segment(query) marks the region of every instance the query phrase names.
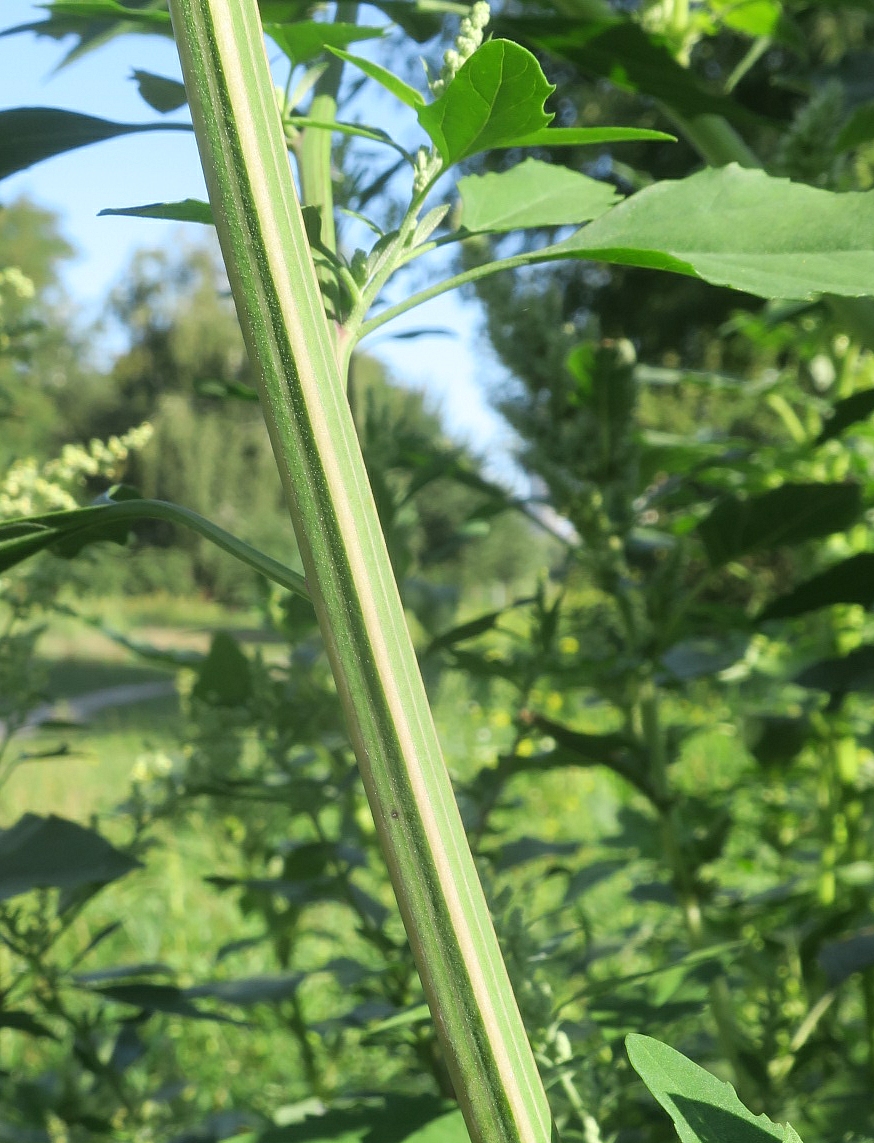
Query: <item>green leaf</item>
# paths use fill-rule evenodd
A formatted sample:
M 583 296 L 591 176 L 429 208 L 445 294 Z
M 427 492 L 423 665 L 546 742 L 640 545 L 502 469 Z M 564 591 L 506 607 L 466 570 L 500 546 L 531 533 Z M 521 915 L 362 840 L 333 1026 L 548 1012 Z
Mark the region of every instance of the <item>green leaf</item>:
M 858 604 L 867 609 L 874 606 L 874 553 L 861 553 L 834 565 L 774 600 L 764 608 L 759 617 L 760 621 L 794 617 L 835 604 Z
M 159 130 L 192 131 L 188 124 L 170 123 L 127 124 L 114 122 L 70 111 L 48 108 L 16 108 L 0 112 L 0 179 L 22 170 L 51 157 L 94 143 L 124 135 Z
M 770 1143 L 775 1140 L 785 1140 L 785 1130 L 764 1115 L 754 1116 L 740 1101 L 731 1085 L 719 1080 L 675 1050 L 647 1036 L 631 1034 L 625 1038 L 630 1062 L 650 1091 L 672 1119 L 682 1143 Z
M 820 951 L 817 958 L 832 988 L 837 987 L 856 972 L 867 970 L 874 965 L 874 933 L 868 931 L 856 933 L 839 940 L 825 944 Z
M 160 113 L 168 113 L 179 109 L 187 103 L 187 96 L 182 82 L 140 70 L 134 70 L 131 77 L 136 81 L 141 96 L 147 104 Z
M 106 999 L 132 1006 L 149 1013 L 157 1012 L 191 1018 L 238 1024 L 239 1022 L 228 1017 L 206 1011 L 193 1004 L 188 997 L 187 991 L 171 985 L 143 983 L 110 985 L 88 990 Z
M 502 145 L 502 147 L 561 147 L 595 145 L 631 141 L 655 141 L 676 142 L 676 136 L 661 131 L 646 129 L 618 127 L 603 127 L 581 128 L 577 127 L 559 128 L 547 127 Z M 494 149 L 501 149 L 499 145 Z
M 544 110 L 545 100 L 555 88 L 546 79 L 535 57 L 525 49 L 511 41 L 494 39 L 480 46 L 461 67 L 439 99 L 417 111 L 420 124 L 432 140 L 447 165 L 490 148 L 512 146 L 514 142 L 548 126 L 553 117 Z
M 794 681 L 798 685 L 806 688 L 823 691 L 833 695 L 843 695 L 854 692 L 867 693 L 874 691 L 874 646 L 864 644 L 843 657 L 835 657 L 821 660 L 806 668 L 797 675 Z
M 9 1009 L 0 1011 L 0 1028 L 7 1028 L 19 1031 L 40 1038 L 58 1039 L 52 1031 L 26 1011 Z
M 0 573 L 47 549 L 64 558 L 71 558 L 87 545 L 95 542 L 108 541 L 123 545 L 127 542 L 133 522 L 142 519 L 164 519 L 190 528 L 253 568 L 260 574 L 298 594 L 309 597 L 304 578 L 190 510 L 167 502 L 143 499 L 132 489 L 120 486 L 110 490 L 113 499 L 91 507 L 0 522 Z
M 250 1138 L 252 1143 L 469 1143 L 469 1138 L 460 1113 L 438 1097 L 393 1095 L 380 1099 L 363 1099 L 356 1107 L 345 1109 L 330 1109 L 320 1116 L 308 1117 L 299 1123 L 279 1128 L 274 1128 Z
M 88 885 L 112 882 L 140 866 L 140 862 L 115 848 L 97 832 L 56 816 L 43 817 L 26 813 L 10 828 L 0 832 L 0 901 L 37 888 L 75 889 Z
M 219 981 L 192 987 L 185 990 L 185 995 L 191 999 L 204 998 L 212 998 L 243 1007 L 264 1003 L 276 1003 L 295 994 L 306 975 L 301 973 L 270 976 L 262 976 L 226 981 Z
M 99 212 L 99 216 L 125 216 L 214 225 L 210 204 L 201 200 L 187 199 L 178 202 L 168 203 L 157 203 L 125 208 L 105 208 Z
M 861 491 L 857 485 L 850 483 L 819 483 L 803 484 L 787 483 L 776 489 L 745 499 L 730 495 L 720 500 L 697 529 L 712 564 L 718 566 L 757 550 L 800 543 L 844 530 L 857 520 L 862 510 Z
M 815 444 L 821 444 L 840 435 L 844 429 L 855 423 L 868 418 L 874 411 L 874 387 L 856 393 L 836 403 L 833 409 L 832 415 L 828 418 L 816 440 Z
M 408 35 L 418 43 L 423 43 L 440 34 L 443 26 L 443 11 L 438 4 L 429 10 L 426 5 L 420 5 L 409 0 L 379 0 L 372 5 L 383 12 Z
M 298 65 L 314 60 L 326 49 L 341 49 L 353 42 L 382 37 L 383 28 L 351 24 L 303 20 L 289 24 L 265 24 L 264 30 L 293 64 Z
M 842 128 L 838 135 L 834 145 L 836 151 L 840 153 L 854 149 L 867 143 L 874 139 L 874 102 L 870 102 L 857 107 Z
M 825 292 L 841 295 L 862 295 L 874 292 L 874 192 L 836 194 L 732 165 L 706 170 L 683 180 L 660 182 L 638 193 L 551 250 L 556 253 L 680 272 L 765 297 L 803 299 Z
M 464 177 L 457 183 L 462 202 L 462 224 L 470 232 L 498 232 L 530 227 L 547 227 L 575 224 L 597 217 L 620 199 L 613 187 L 563 167 L 530 158 L 505 172 Z
M 113 19 L 123 19 L 137 24 L 156 25 L 168 31 L 170 27 L 170 18 L 166 9 L 151 7 L 128 7 L 114 0 L 58 0 L 52 0 L 49 10 L 49 19 L 67 16 L 86 21 Z
M 59 65 L 58 70 L 119 35 L 130 32 L 159 34 L 172 37 L 172 28 L 166 8 L 159 0 L 138 8 L 129 8 L 112 0 L 92 0 L 92 3 L 54 3 L 49 7 L 46 19 L 22 25 L 0 32 L 0 36 L 27 32 L 58 40 L 74 35 L 78 42 L 69 50 Z
M 406 105 L 414 109 L 422 108 L 425 102 L 424 97 L 421 93 L 384 67 L 367 59 L 350 54 L 335 47 L 330 47 L 332 54 L 356 67 L 379 84 Z
M 252 686 L 250 662 L 232 636 L 225 632 L 217 632 L 214 636 L 207 656 L 199 667 L 197 680 L 192 692 L 193 697 L 211 706 L 226 707 L 244 706 L 251 696 Z
M 606 79 L 621 89 L 654 98 L 683 115 L 694 117 L 706 114 L 720 115 L 736 124 L 762 121 L 729 97 L 715 94 L 699 83 L 691 71 L 677 62 L 670 46 L 656 35 L 649 35 L 636 21 L 619 19 L 613 20 L 547 19 L 537 17 L 507 21 L 507 26 L 539 48 L 569 61 L 587 73 Z

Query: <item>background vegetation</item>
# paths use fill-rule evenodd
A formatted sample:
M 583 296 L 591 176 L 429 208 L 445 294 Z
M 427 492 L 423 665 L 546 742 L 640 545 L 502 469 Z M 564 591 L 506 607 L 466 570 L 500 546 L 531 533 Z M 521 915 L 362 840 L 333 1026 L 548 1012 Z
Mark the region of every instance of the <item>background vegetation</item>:
M 349 396 L 451 769 L 515 985 L 565 1140 L 660 1140 L 673 1131 L 630 1070 L 621 1042 L 628 1030 L 659 1036 L 733 1083 L 750 1108 L 793 1123 L 805 1139 L 855 1143 L 874 1137 L 870 1092 L 874 1071 L 872 643 L 872 313 L 868 300 L 766 304 L 696 281 L 578 263 L 514 272 L 478 285 L 486 335 L 511 377 L 493 399 L 518 434 L 518 457 L 537 493 L 522 503 L 483 477 L 479 458 L 445 439 L 437 414 L 361 356 Z M 1 1136 L 10 1140 L 223 1139 L 246 1129 L 283 1140 L 465 1139 L 383 868 L 316 627 L 306 604 L 267 585 L 201 540 L 150 523 L 118 549 L 86 549 L 71 562 L 52 554 L 4 576 L 0 717 L 3 721 L 0 952 Z M 279 489 L 222 275 L 208 246 L 140 255 L 106 307 L 125 329 L 127 349 L 106 369 L 96 365 L 59 289 L 58 262 L 70 252 L 52 215 L 24 201 L 0 210 L 1 514 L 8 517 L 86 502 L 120 480 L 197 510 L 277 557 L 293 563 Z M 833 190 L 868 190 L 872 183 L 871 14 L 862 6 L 754 3 L 498 11 L 496 29 L 542 51 L 559 86 L 551 102 L 565 123 L 621 122 L 680 131 L 681 142 L 541 154 L 628 190 L 729 158 Z M 15 864 L 35 849 L 62 855 L 25 894 Z M 349 204 L 356 205 L 355 154 L 339 151 Z M 474 266 L 487 239 L 472 239 L 459 257 Z

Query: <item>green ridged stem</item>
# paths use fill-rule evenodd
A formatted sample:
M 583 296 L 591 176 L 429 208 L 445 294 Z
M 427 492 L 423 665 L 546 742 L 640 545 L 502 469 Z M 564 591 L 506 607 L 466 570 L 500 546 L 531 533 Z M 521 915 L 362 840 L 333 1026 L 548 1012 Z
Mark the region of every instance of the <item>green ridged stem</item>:
M 362 460 L 290 170 L 255 0 L 171 0 L 170 6 L 191 110 L 220 241 L 313 599 L 394 889 L 453 1082 L 473 1143 L 546 1143 L 555 1138 L 548 1105 L 514 998 L 444 764 Z

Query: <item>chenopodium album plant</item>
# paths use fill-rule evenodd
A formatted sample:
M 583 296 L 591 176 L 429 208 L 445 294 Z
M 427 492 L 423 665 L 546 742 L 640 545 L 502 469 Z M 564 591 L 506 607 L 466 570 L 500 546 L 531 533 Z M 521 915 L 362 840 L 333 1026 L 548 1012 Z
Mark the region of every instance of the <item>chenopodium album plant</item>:
M 502 173 L 458 179 L 459 210 L 433 199 L 447 171 L 484 151 L 665 137 L 655 132 L 551 127 L 545 104 L 552 90 L 535 57 L 513 41 L 486 37 L 488 11 L 482 3 L 465 12 L 460 36 L 425 94 L 383 67 L 345 51 L 356 39 L 377 38 L 382 29 L 314 21 L 268 24 L 267 31 L 296 68 L 328 51 L 336 62 L 303 80 L 315 89 L 305 115 L 290 84 L 278 101 L 264 51 L 263 32 L 254 0 L 171 0 L 171 13 L 185 80 L 184 94 L 145 83 L 153 101 L 188 101 L 210 191 L 210 205 L 191 203 L 126 208 L 124 213 L 215 221 L 305 567 L 305 581 L 180 508 L 125 498 L 89 509 L 15 520 L 1 532 L 0 561 L 6 567 L 46 547 L 71 554 L 96 538 L 119 538 L 136 515 L 161 515 L 198 527 L 287 588 L 309 597 L 318 617 L 383 851 L 455 1091 L 473 1140 L 545 1142 L 557 1134 L 507 977 L 435 734 L 346 401 L 345 380 L 352 352 L 363 337 L 432 296 L 504 269 L 559 259 L 590 259 L 671 270 L 766 297 L 805 298 L 822 292 L 854 296 L 870 292 L 874 278 L 871 195 L 835 195 L 732 166 L 649 187 L 623 202 L 602 182 L 528 158 Z M 399 225 L 349 257 L 336 245 L 328 144 L 334 131 L 392 148 L 409 171 L 411 197 Z M 795 1140 L 795 1132 L 750 1115 L 729 1088 L 664 1046 L 640 1036 L 629 1039 L 631 1061 L 687 1141 L 745 1133 Z M 379 304 L 393 276 L 426 253 L 474 235 L 582 225 L 570 237 L 546 247 L 468 269 L 394 304 Z M 7 174 L 58 151 L 139 128 L 44 109 L 3 112 L 0 170 Z M 382 129 L 335 119 L 341 62 L 363 71 L 411 111 L 426 141 L 412 154 Z M 166 28 L 164 12 L 125 8 L 124 21 Z M 288 161 L 289 146 L 298 160 L 304 209 L 300 208 Z M 712 518 L 712 545 L 719 545 L 720 522 Z

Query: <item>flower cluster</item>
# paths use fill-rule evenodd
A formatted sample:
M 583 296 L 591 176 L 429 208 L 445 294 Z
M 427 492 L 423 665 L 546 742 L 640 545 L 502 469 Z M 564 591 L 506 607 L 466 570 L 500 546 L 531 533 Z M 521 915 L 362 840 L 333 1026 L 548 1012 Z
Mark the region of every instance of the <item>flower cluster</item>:
M 80 507 L 76 493 L 81 492 L 88 478 L 99 477 L 113 482 L 122 476 L 130 451 L 143 449 L 153 434 L 152 424 L 144 423 L 121 436 L 112 436 L 106 442 L 95 438 L 88 445 L 70 444 L 64 446 L 60 456 L 42 464 L 30 457 L 15 462 L 0 482 L 0 520 L 46 512 L 70 510 Z
M 34 283 L 17 267 L 12 266 L 0 269 L 0 353 L 8 351 L 13 343 L 12 331 L 8 327 L 4 327 L 3 318 L 4 293 L 7 291 L 23 302 L 32 299 L 35 295 L 36 291 Z
M 469 15 L 461 21 L 459 32 L 453 47 L 444 53 L 444 63 L 439 78 L 430 85 L 434 97 L 440 97 L 461 67 L 482 43 L 484 30 L 490 19 L 490 5 L 484 0 L 479 0 L 473 6 Z

